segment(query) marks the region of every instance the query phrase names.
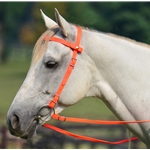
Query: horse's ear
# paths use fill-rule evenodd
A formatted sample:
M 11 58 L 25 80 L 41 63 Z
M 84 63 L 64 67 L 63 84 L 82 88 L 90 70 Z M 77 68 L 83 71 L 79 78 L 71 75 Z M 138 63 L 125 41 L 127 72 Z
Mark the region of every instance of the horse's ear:
M 48 29 L 50 29 L 58 24 L 44 14 L 42 10 L 40 9 L 42 16 L 44 20 L 45 24 Z
M 66 37 L 68 36 L 70 28 L 71 28 L 70 24 L 61 16 L 56 8 L 55 9 L 55 14 L 56 20 L 61 30 L 63 35 Z

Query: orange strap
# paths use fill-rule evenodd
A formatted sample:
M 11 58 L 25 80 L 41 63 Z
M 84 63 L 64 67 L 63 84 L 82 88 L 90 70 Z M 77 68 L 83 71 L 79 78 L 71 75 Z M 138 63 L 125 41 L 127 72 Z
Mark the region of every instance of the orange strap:
M 50 100 L 49 106 L 50 108 L 54 108 L 59 99 L 61 93 L 68 80 L 69 77 L 76 63 L 76 59 L 77 53 L 81 53 L 83 49 L 79 46 L 80 44 L 81 37 L 82 35 L 82 31 L 80 27 L 76 26 L 77 28 L 77 34 L 76 43 L 74 44 L 59 38 L 55 37 L 50 37 L 50 39 L 48 40 L 60 43 L 72 49 L 73 50 L 73 54 L 69 65 L 64 77 L 61 84 L 60 85 L 55 95 L 51 101 Z M 46 36 L 45 38 L 47 38 Z
M 57 114 L 52 114 L 52 118 L 56 120 L 69 122 L 78 122 L 82 123 L 97 124 L 114 125 L 121 124 L 119 125 L 124 124 L 128 124 L 139 123 L 143 123 L 150 122 L 150 120 L 146 120 L 132 121 L 113 121 L 97 120 L 92 120 L 80 118 L 76 118 L 68 117 L 61 116 Z M 42 126 L 56 131 L 63 134 L 84 140 L 90 141 L 93 142 L 97 142 L 107 144 L 121 144 L 131 141 L 138 140 L 138 138 L 137 137 L 133 137 L 129 139 L 126 139 L 114 142 L 107 141 L 94 138 L 80 135 L 72 133 L 67 131 L 54 126 L 47 124 L 45 124 Z
M 68 117 L 60 116 L 57 114 L 52 114 L 52 118 L 56 120 L 58 120 L 64 122 L 62 121 L 71 122 L 76 122 L 85 123 L 94 124 L 98 124 L 113 125 L 117 125 L 121 124 L 119 125 L 123 124 L 121 125 L 126 124 L 141 123 L 143 123 L 150 122 L 150 120 L 146 120 L 132 121 L 109 121 L 105 120 L 107 121 L 103 120 L 92 120 L 80 118 L 76 118 Z
M 84 136 L 83 136 L 69 132 L 65 130 L 59 128 L 48 124 L 45 124 L 42 126 L 56 131 L 63 134 L 76 138 L 83 140 L 87 140 L 88 141 L 101 143 L 108 144 L 122 144 L 130 141 L 139 140 L 137 139 L 139 138 L 135 137 L 129 139 L 126 139 L 114 142 L 106 141 L 107 140 L 102 140 L 90 137 Z
M 80 118 L 75 118 L 60 116 L 57 114 L 53 114 L 52 117 L 53 119 L 61 121 L 72 122 L 88 123 L 91 124 L 100 124 L 111 125 L 124 124 L 143 123 L 150 122 L 150 120 L 133 121 L 113 121 L 97 120 L 92 120 Z M 133 137 L 129 139 L 119 140 L 121 141 L 112 142 L 104 140 L 102 140 L 90 137 L 80 135 L 72 133 L 67 131 L 54 126 L 47 124 L 45 124 L 42 126 L 56 131 L 63 134 L 76 138 L 83 140 L 87 140 L 88 141 L 101 143 L 108 144 L 121 144 L 131 141 L 139 140 L 138 139 L 137 137 Z

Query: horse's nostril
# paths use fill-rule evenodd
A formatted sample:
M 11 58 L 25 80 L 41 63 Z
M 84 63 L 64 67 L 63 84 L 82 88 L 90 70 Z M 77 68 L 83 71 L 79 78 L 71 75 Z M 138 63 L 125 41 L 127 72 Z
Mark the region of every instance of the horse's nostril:
M 13 129 L 15 129 L 19 126 L 20 120 L 18 116 L 19 115 L 14 115 L 11 120 L 11 125 Z

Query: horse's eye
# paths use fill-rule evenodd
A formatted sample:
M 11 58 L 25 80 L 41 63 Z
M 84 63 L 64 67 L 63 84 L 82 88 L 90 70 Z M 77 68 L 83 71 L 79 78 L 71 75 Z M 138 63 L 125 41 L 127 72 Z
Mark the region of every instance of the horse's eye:
M 56 68 L 58 65 L 58 63 L 53 61 L 47 61 L 49 62 L 45 63 L 46 68 L 51 68 L 49 69 L 53 68 Z

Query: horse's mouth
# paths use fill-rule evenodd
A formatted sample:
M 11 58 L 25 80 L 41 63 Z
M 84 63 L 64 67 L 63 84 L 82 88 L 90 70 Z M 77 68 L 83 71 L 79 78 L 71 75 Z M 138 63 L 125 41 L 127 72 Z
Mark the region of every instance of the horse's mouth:
M 46 121 L 50 120 L 51 116 L 50 115 L 46 115 L 48 116 L 43 117 L 43 120 L 42 117 L 34 119 L 32 123 L 24 134 L 21 136 L 20 137 L 24 139 L 27 139 L 27 141 L 32 141 L 36 135 L 36 131 L 38 127 L 45 123 Z
M 20 122 L 16 128 L 13 128 L 11 124 L 8 121 L 9 129 L 10 133 L 15 136 L 25 139 L 28 141 L 32 141 L 36 135 L 36 131 L 39 126 L 43 125 L 43 124 L 51 119 L 51 114 L 48 109 L 48 111 L 44 111 L 46 110 L 44 108 L 42 112 L 39 111 L 38 115 L 34 118 L 33 119 L 29 125 L 28 127 L 25 127 L 25 123 L 26 124 L 28 125 L 27 123 Z M 45 114 L 43 113 L 46 112 Z
M 28 129 L 24 134 L 20 136 L 21 138 L 26 139 L 29 141 L 32 141 L 36 135 L 36 131 L 39 125 L 37 120 L 34 120 Z

